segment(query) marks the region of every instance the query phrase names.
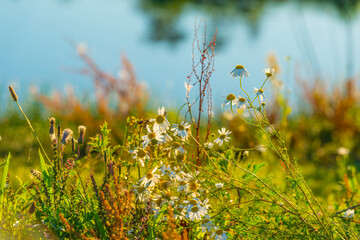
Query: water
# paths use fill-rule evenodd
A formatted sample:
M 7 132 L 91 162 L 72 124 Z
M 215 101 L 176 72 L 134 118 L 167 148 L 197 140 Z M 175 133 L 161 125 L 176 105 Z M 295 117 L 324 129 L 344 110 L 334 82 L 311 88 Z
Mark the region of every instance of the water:
M 231 92 L 238 94 L 238 82 L 228 75 L 235 65 L 244 64 L 252 75 L 244 82 L 244 87 L 250 91 L 255 87 L 259 87 L 264 77 L 262 69 L 267 66 L 266 58 L 269 53 L 275 53 L 282 68 L 280 76 L 291 99 L 297 99 L 300 95 L 295 79 L 301 76 L 308 81 L 320 76 L 330 84 L 336 83 L 359 73 L 360 50 L 356 40 L 360 38 L 360 17 L 354 13 L 350 18 L 342 17 L 332 4 L 321 4 L 299 3 L 291 1 L 279 3 L 271 1 L 251 10 L 234 8 L 230 5 L 221 8 L 187 4 L 179 6 L 175 4 L 161 5 L 152 4 L 152 1 L 98 0 L 75 0 L 69 1 L 49 0 L 17 1 L 3 0 L 0 5 L 0 86 L 3 90 L 7 84 L 12 84 L 23 93 L 27 93 L 30 85 L 37 84 L 43 89 L 58 89 L 63 90 L 65 86 L 72 85 L 78 94 L 94 89 L 90 78 L 74 73 L 73 69 L 80 69 L 83 65 L 70 42 L 85 42 L 90 50 L 90 54 L 103 69 L 116 75 L 121 67 L 120 56 L 124 53 L 133 64 L 139 80 L 146 82 L 154 104 L 162 104 L 169 106 L 182 103 L 185 96 L 184 82 L 191 69 L 191 56 L 194 20 L 203 18 L 207 21 L 208 33 L 218 29 L 218 44 L 216 53 L 215 70 L 212 80 L 215 107 L 220 107 L 224 96 Z M 289 56 L 291 61 L 285 61 Z

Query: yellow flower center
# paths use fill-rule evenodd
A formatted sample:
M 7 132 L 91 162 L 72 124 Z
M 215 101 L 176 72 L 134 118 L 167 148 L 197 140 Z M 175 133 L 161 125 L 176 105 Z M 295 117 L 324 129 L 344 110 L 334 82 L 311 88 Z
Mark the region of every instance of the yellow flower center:
M 151 140 L 153 140 L 156 136 L 157 135 L 153 132 L 152 132 L 148 134 L 148 138 Z
M 141 186 L 138 188 L 138 192 L 139 194 L 144 192 L 145 191 L 145 187 Z
M 194 213 L 199 211 L 199 207 L 195 206 L 191 208 L 191 211 L 194 212 Z
M 181 146 L 180 143 L 176 142 L 173 142 L 172 145 L 173 148 L 177 148 Z
M 182 212 L 183 211 L 183 207 L 179 207 L 181 206 L 177 207 L 177 209 L 175 209 L 179 212 Z
M 226 100 L 231 101 L 235 100 L 236 98 L 234 94 L 229 94 L 228 96 L 227 94 Z
M 258 89 L 258 93 L 259 91 L 262 95 L 263 91 L 264 93 L 263 89 Z
M 193 183 L 190 183 L 190 190 L 192 191 L 196 191 L 198 188 L 197 184 L 195 182 L 191 182 Z
M 158 115 L 156 118 L 156 122 L 157 124 L 161 124 L 164 123 L 165 119 L 166 118 L 162 115 Z
M 217 229 L 215 233 L 218 235 L 222 235 L 224 231 L 220 229 L 218 229 L 218 231 Z
M 186 128 L 182 125 L 180 123 L 178 126 L 178 130 L 182 131 L 183 130 Z
M 227 134 L 220 134 L 219 138 L 221 139 L 225 139 L 226 135 Z
M 202 223 L 206 224 L 207 223 L 211 220 L 207 218 L 206 218 L 202 220 Z
M 146 176 L 147 179 L 152 179 L 154 177 L 152 173 L 147 173 Z
M 247 100 L 245 98 L 241 97 L 239 99 L 240 102 L 245 102 Z
M 166 181 L 162 181 L 161 183 L 160 181 L 160 187 L 163 191 L 164 190 L 168 189 L 169 185 L 170 184 Z
M 234 68 L 239 69 L 244 69 L 244 66 L 242 65 L 238 65 Z
M 197 205 L 198 202 L 194 199 L 193 199 L 188 202 L 192 205 Z
M 186 184 L 186 182 L 185 181 L 181 181 L 179 184 L 182 186 L 185 186 Z
M 269 71 L 270 72 L 266 72 L 266 76 L 268 77 L 271 77 L 273 74 Z
M 137 156 L 140 158 L 144 158 L 146 156 L 146 152 L 144 150 L 140 149 L 139 151 L 138 149 Z

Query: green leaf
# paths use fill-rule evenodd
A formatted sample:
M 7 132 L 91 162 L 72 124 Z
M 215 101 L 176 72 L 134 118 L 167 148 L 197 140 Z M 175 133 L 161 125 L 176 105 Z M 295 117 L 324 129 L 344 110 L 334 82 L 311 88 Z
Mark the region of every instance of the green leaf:
M 159 213 L 157 217 L 156 216 L 155 224 L 157 224 L 162 218 L 162 217 L 164 214 L 166 210 L 166 206 L 167 207 L 165 203 L 161 208 Z
M 5 159 L 5 164 L 3 170 L 2 177 L 0 183 L 0 197 L 1 205 L 3 206 L 4 202 L 4 194 L 5 190 L 6 182 L 9 166 L 10 161 L 11 157 L 11 154 L 9 153 L 6 160 Z M 1 212 L 1 217 L 2 215 L 2 211 Z M 1 207 L 2 210 L 3 208 L 3 207 Z
M 107 239 L 106 235 L 106 231 L 101 221 L 100 220 L 99 215 L 97 214 L 95 214 L 95 222 L 99 232 L 100 232 L 101 238 L 102 239 Z
M 253 171 L 252 171 L 255 175 L 264 165 L 265 167 L 265 163 L 261 163 L 253 165 Z

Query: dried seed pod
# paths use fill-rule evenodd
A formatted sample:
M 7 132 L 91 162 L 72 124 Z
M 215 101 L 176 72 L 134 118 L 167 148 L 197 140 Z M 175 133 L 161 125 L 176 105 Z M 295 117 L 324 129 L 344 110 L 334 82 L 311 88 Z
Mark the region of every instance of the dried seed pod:
M 86 127 L 82 125 L 78 127 L 79 135 L 78 142 L 79 144 L 83 144 L 84 142 L 84 138 L 86 130 Z

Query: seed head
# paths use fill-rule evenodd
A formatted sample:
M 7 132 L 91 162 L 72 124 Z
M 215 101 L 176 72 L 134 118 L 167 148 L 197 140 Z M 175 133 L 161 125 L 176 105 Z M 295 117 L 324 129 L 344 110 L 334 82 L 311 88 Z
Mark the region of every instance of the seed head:
M 16 95 L 15 91 L 12 86 L 9 86 L 9 90 L 12 97 L 13 101 L 17 102 L 18 100 L 17 93 Z
M 84 136 L 86 131 L 86 127 L 82 125 L 78 127 L 79 135 L 78 142 L 79 144 L 83 144 L 84 142 Z
M 55 122 L 56 122 L 54 117 L 51 117 L 49 121 L 50 125 L 49 133 L 51 138 L 54 139 L 52 138 L 56 136 L 54 136 L 55 134 Z
M 66 144 L 70 137 L 73 133 L 73 131 L 69 129 L 65 129 L 63 132 L 63 136 L 61 140 L 62 145 L 63 144 Z

